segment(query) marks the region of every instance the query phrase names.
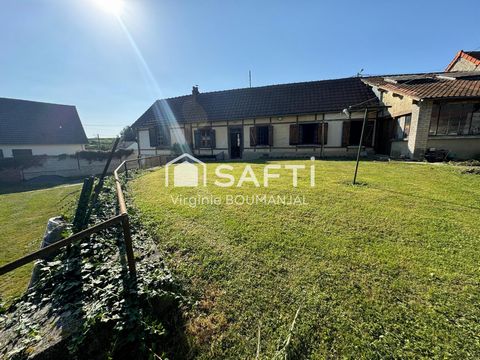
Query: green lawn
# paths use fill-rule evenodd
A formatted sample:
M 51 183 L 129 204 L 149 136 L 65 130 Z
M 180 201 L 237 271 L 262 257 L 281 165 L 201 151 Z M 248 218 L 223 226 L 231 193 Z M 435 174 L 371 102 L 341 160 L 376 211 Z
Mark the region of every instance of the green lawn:
M 0 266 L 5 264 L 31 252 L 39 249 L 48 218 L 61 214 L 71 215 L 75 208 L 75 202 L 80 190 L 80 184 L 66 187 L 57 187 L 24 192 L 22 186 L 9 187 L 3 186 L 0 191 Z M 0 277 L 0 299 L 8 302 L 23 293 L 30 279 L 33 263 L 31 263 Z
M 222 188 L 213 186 L 211 178 L 206 188 L 164 188 L 164 170 L 146 173 L 131 184 L 136 204 L 158 237 L 159 248 L 164 251 L 169 265 L 197 302 L 187 313 L 185 330 L 192 346 L 192 356 L 205 359 L 255 358 L 260 334 L 260 358 L 271 358 L 287 339 L 296 311 L 300 308 L 288 348 L 291 358 L 480 358 L 480 176 L 463 174 L 455 166 L 378 162 L 365 162 L 360 165 L 359 176 L 362 186 L 349 185 L 355 162 L 347 161 L 316 161 L 316 188 L 309 187 L 308 177 L 302 176 L 296 189 L 292 189 L 290 176 L 283 170 L 281 179 L 272 179 L 268 189 L 245 186 L 241 188 Z M 273 205 L 205 205 L 194 208 L 173 203 L 171 195 L 196 195 L 259 194 L 303 194 L 309 205 L 297 206 Z M 237 180 L 243 167 L 243 163 L 234 163 Z M 253 164 L 261 180 L 262 164 Z M 209 174 L 214 172 L 214 164 L 209 164 Z

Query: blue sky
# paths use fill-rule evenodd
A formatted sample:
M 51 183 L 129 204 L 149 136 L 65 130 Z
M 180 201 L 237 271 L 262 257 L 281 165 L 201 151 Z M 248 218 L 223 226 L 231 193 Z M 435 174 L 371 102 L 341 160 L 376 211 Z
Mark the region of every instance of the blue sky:
M 363 68 L 365 74 L 399 73 L 442 70 L 459 49 L 469 50 L 480 49 L 480 29 L 477 24 L 480 4 L 474 1 L 431 1 L 313 1 L 153 0 L 125 0 L 121 18 L 124 28 L 115 15 L 99 7 L 96 0 L 0 0 L 0 32 L 2 36 L 0 56 L 0 96 L 76 105 L 88 135 L 108 136 L 117 134 L 123 126 L 133 123 L 157 98 L 183 95 L 190 92 L 192 85 L 198 84 L 201 92 L 244 87 L 248 86 L 248 70 L 252 71 L 252 86 L 353 76 Z

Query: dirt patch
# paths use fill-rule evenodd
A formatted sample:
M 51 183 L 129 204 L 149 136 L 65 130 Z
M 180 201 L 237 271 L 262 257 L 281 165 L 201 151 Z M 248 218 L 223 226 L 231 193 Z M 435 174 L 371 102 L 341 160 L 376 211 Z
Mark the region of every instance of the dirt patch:
M 480 167 L 470 167 L 472 168 L 468 168 L 461 171 L 462 174 L 467 174 L 480 175 Z
M 218 289 L 213 289 L 211 288 L 206 290 L 204 296 L 198 301 L 197 306 L 193 313 L 191 318 L 187 320 L 186 333 L 194 338 L 197 345 L 201 346 L 209 344 L 216 337 L 226 330 L 228 326 L 228 321 L 224 313 L 217 309 L 218 298 L 219 298 L 225 293 Z

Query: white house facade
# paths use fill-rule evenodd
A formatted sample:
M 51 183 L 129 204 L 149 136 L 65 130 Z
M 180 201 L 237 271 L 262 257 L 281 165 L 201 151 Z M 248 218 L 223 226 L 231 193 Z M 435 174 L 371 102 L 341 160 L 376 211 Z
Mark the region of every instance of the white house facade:
M 70 155 L 85 149 L 85 145 L 88 141 L 75 106 L 63 105 L 15 99 L 0 98 L 0 158 L 18 158 L 41 155 L 55 156 L 65 154 Z

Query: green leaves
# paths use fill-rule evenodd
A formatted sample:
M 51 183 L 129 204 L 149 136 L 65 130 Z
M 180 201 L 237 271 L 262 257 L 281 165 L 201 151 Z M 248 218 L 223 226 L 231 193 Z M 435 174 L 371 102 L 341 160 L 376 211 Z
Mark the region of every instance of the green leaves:
M 130 278 L 125 264 L 122 231 L 118 228 L 110 228 L 66 249 L 52 261 L 40 261 L 40 277 L 33 289 L 10 307 L 1 318 L 1 327 L 16 334 L 5 349 L 0 351 L 0 357 L 12 358 L 20 356 L 28 349 L 33 349 L 47 335 L 57 327 L 62 328 L 62 335 L 68 339 L 68 347 L 73 358 L 83 358 L 104 353 L 115 358 L 115 354 L 126 356 L 125 352 L 132 351 L 131 358 L 148 358 L 150 353 L 149 348 L 158 349 L 157 343 L 166 343 L 159 340 L 169 334 L 164 323 L 171 312 L 172 307 L 177 307 L 184 300 L 170 273 L 156 253 L 155 243 L 141 226 L 138 219 L 133 215 L 131 222 L 135 253 L 139 255 L 137 264 L 138 278 L 136 282 Z M 113 184 L 108 178 L 92 217 L 92 223 L 102 221 L 116 214 L 116 199 L 115 192 L 110 190 Z M 140 351 L 131 349 L 143 349 L 144 353 Z

